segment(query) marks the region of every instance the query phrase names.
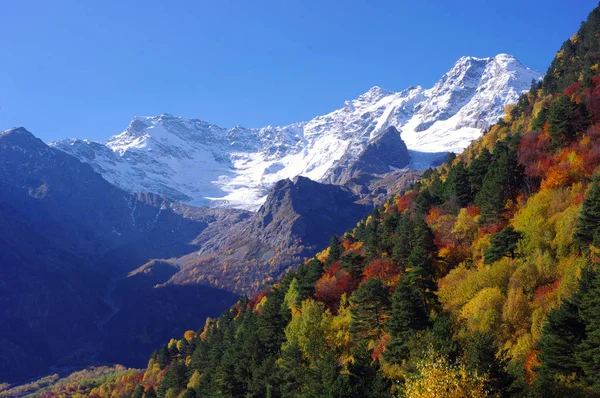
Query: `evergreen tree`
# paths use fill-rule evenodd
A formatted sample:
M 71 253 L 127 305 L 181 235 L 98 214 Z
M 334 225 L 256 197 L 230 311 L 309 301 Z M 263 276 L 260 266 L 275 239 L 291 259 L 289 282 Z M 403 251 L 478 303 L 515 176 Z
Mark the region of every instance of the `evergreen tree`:
M 478 157 L 473 156 L 471 159 L 471 163 L 468 169 L 469 182 L 471 187 L 471 197 L 475 197 L 476 194 L 481 190 L 483 182 L 492 161 L 492 156 L 488 149 L 484 148 L 481 152 Z
M 396 231 L 396 236 L 392 251 L 392 256 L 393 260 L 399 263 L 406 268 L 408 258 L 412 250 L 413 232 L 413 224 L 408 213 L 400 217 Z
M 535 118 L 534 119 L 532 123 L 532 130 L 537 131 L 541 130 L 546 122 L 547 117 L 548 113 L 548 108 L 546 107 L 542 107 Z
M 197 397 L 196 393 L 194 389 L 188 388 L 183 395 L 183 398 L 195 398 Z
M 350 309 L 351 318 L 350 327 L 350 333 L 358 342 L 373 339 L 379 338 L 384 321 L 384 316 L 390 306 L 389 293 L 388 289 L 380 278 L 371 278 L 360 285 L 358 289 L 354 291 L 350 298 L 350 302 L 352 306 Z
M 503 397 L 509 397 L 511 393 L 511 386 L 513 379 L 509 374 L 507 370 L 509 361 L 503 357 L 503 354 L 498 354 L 499 348 L 497 343 L 493 336 L 477 332 L 468 339 L 466 346 L 466 365 L 473 371 L 480 375 L 487 375 L 488 383 L 491 391 L 496 393 Z
M 600 238 L 600 177 L 596 176 L 590 188 L 587 198 L 583 201 L 577 228 L 575 234 L 575 238 L 582 246 L 586 247 L 596 241 Z
M 163 345 L 160 350 L 158 354 L 158 363 L 161 369 L 165 368 L 170 362 L 171 358 L 171 355 L 167 345 Z
M 493 236 L 491 240 L 491 246 L 486 251 L 484 255 L 484 264 L 490 264 L 506 256 L 515 257 L 515 250 L 516 250 L 518 241 L 522 238 L 522 234 L 518 231 L 515 231 L 512 226 L 508 226 L 498 233 Z
M 475 203 L 480 208 L 481 214 L 480 222 L 483 224 L 499 220 L 501 214 L 504 209 L 507 200 L 515 198 L 519 191 L 523 182 L 524 173 L 523 168 L 518 162 L 515 149 L 506 142 L 498 142 L 495 147 L 494 158 L 482 182 L 481 189 L 477 194 L 475 198 Z
M 155 388 L 151 386 L 145 391 L 144 396 L 146 398 L 157 398 L 157 394 Z
M 348 272 L 351 276 L 354 281 L 359 281 L 362 277 L 363 272 L 365 265 L 365 258 L 359 254 L 355 253 L 348 253 L 342 257 L 341 264 L 342 268 Z
M 579 346 L 577 356 L 579 364 L 583 371 L 585 382 L 600 394 L 600 278 L 597 272 L 587 271 L 587 274 L 583 275 L 586 279 L 587 284 L 584 285 L 581 297 L 580 315 L 585 327 L 585 337 Z
M 450 169 L 446 182 L 449 191 L 449 195 L 454 195 L 460 208 L 465 207 L 472 202 L 472 194 L 468 171 L 465 166 L 463 161 L 460 161 Z
M 350 375 L 349 382 L 351 393 L 346 395 L 339 395 L 339 397 L 347 397 L 360 398 L 364 397 L 381 398 L 386 398 L 390 396 L 390 384 L 388 380 L 384 378 L 380 369 L 380 365 L 377 359 L 373 360 L 365 343 L 362 343 L 353 349 L 352 354 L 354 361 L 348 365 L 348 370 Z
M 143 398 L 144 392 L 144 388 L 142 385 L 138 385 L 134 391 L 132 398 Z
M 570 100 L 569 97 L 563 95 L 553 102 L 549 109 L 548 116 L 548 124 L 549 122 L 548 132 L 552 139 L 552 147 L 557 148 L 564 146 L 575 137 L 575 122 L 577 115 L 577 105 Z
M 342 253 L 342 249 L 338 239 L 336 235 L 332 235 L 330 241 L 329 249 L 329 253 L 326 261 L 326 265 L 330 265 L 339 259 Z
M 159 386 L 158 393 L 159 397 L 164 397 L 169 389 L 173 389 L 178 392 L 182 390 L 186 387 L 187 379 L 186 375 L 187 369 L 185 365 L 179 361 L 173 361 L 168 368 L 162 381 Z
M 257 328 L 258 336 L 265 348 L 267 354 L 276 352 L 285 338 L 284 330 L 286 325 L 286 321 L 282 314 L 282 309 L 285 296 L 285 292 L 281 288 L 273 287 L 267 296 L 266 302 L 262 309 L 261 315 L 258 319 Z
M 316 281 L 322 276 L 324 268 L 323 263 L 314 257 L 306 263 L 299 266 L 296 275 L 296 287 L 297 293 L 296 306 L 300 307 L 302 302 L 307 298 L 314 295 L 315 285 Z
M 417 277 L 412 270 L 401 279 L 392 297 L 392 303 L 390 317 L 385 325 L 390 337 L 390 341 L 384 354 L 387 361 L 394 364 L 398 364 L 408 358 L 410 347 L 410 341 L 416 331 L 424 329 L 428 325 L 429 321 L 426 309 L 421 294 L 415 280 Z
M 586 362 L 584 351 L 581 346 L 586 337 L 586 321 L 582 315 L 582 306 L 596 282 L 596 272 L 588 265 L 582 269 L 578 289 L 570 300 L 563 300 L 560 306 L 550 312 L 544 325 L 538 346 L 540 351 L 537 358 L 541 362 L 536 380 L 536 386 L 539 391 L 556 391 L 555 396 L 561 396 L 564 387 L 558 381 L 562 379 L 571 378 L 580 379 L 584 372 L 583 367 Z
M 364 246 L 366 254 L 366 257 L 370 260 L 377 257 L 379 251 L 380 241 L 378 213 L 377 211 L 377 216 L 371 216 L 371 220 L 367 223 L 366 228 L 366 234 L 364 242 Z

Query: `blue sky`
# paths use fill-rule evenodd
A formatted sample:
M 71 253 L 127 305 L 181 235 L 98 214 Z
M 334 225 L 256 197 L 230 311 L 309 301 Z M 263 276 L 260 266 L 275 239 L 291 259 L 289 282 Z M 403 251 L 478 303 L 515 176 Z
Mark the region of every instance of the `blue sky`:
M 501 52 L 513 54 L 526 65 L 544 72 L 564 39 L 576 32 L 580 23 L 598 3 L 590 0 L 554 1 L 543 0 L 463 1 L 357 1 L 200 0 L 192 1 L 60 1 L 0 0 L 0 129 L 23 125 L 45 141 L 69 137 L 103 140 L 123 130 L 134 115 L 155 115 L 163 113 L 200 118 L 225 127 L 239 124 L 250 127 L 285 124 L 308 119 L 333 110 L 375 85 L 396 91 L 418 84 L 430 87 L 461 55 L 492 56 Z

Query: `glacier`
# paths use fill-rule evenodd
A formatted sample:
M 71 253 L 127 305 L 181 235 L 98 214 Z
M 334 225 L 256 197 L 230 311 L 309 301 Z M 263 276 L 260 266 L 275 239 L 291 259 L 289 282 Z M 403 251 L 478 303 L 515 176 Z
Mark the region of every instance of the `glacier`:
M 240 126 L 223 128 L 195 118 L 178 117 L 167 114 L 146 117 L 136 116 L 126 129 L 103 143 L 80 139 L 63 139 L 49 144 L 89 164 L 109 182 L 130 192 L 151 192 L 166 195 L 172 199 L 196 206 L 226 206 L 256 211 L 264 201 L 268 191 L 277 181 L 302 175 L 316 181 L 325 181 L 341 159 L 356 159 L 367 145 L 390 126 L 396 127 L 411 153 L 425 153 L 421 159 L 413 159 L 413 167 L 427 167 L 427 153 L 460 152 L 502 116 L 506 105 L 516 102 L 521 94 L 529 89 L 533 80 L 539 80 L 543 75 L 523 65 L 511 55 L 501 54 L 489 58 L 461 57 L 431 89 L 414 86 L 399 92 L 389 91 L 376 86 L 333 112 L 308 121 L 278 127 L 248 128 Z

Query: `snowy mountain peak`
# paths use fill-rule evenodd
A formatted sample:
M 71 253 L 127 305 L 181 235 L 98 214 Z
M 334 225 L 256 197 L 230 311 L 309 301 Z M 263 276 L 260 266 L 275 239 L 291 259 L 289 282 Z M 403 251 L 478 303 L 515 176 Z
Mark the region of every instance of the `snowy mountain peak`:
M 516 102 L 520 94 L 529 89 L 532 79 L 539 79 L 541 74 L 526 67 L 509 54 L 499 54 L 491 58 L 461 57 L 431 89 L 415 85 L 397 93 L 375 86 L 353 100 L 346 101 L 342 108 L 311 120 L 278 127 L 248 128 L 241 126 L 225 129 L 202 120 L 179 117 L 168 114 L 151 117 L 136 116 L 123 132 L 112 137 L 105 144 L 79 140 L 62 140 L 50 144 L 90 164 L 109 181 L 126 190 L 155 192 L 190 204 L 215 206 L 224 205 L 253 209 L 258 208 L 275 182 L 282 179 L 290 179 L 300 175 L 314 180 L 338 183 L 339 170 L 350 167 L 364 157 L 365 148 L 378 148 L 374 144 L 380 135 L 391 127 L 397 129 L 409 150 L 425 152 L 461 151 L 487 127 L 501 117 L 506 104 Z M 422 159 L 413 159 L 411 164 L 426 167 Z M 380 160 L 386 157 L 375 155 L 367 157 Z

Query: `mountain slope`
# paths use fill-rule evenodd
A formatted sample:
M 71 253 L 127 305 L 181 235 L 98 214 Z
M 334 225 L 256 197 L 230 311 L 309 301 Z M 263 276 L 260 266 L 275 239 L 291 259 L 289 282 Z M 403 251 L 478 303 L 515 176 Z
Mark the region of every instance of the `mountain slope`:
M 56 364 L 90 364 L 102 350 L 104 341 L 107 351 L 120 334 L 107 331 L 106 323 L 121 312 L 118 305 L 126 308 L 134 298 L 130 291 L 114 296 L 111 286 L 130 271 L 154 257 L 165 258 L 180 256 L 196 250 L 193 239 L 211 224 L 226 226 L 237 221 L 247 213 L 234 210 L 198 209 L 172 202 L 155 194 L 131 194 L 108 183 L 88 165 L 57 149 L 49 147 L 22 127 L 0 132 L 0 325 L 0 382 L 34 374 Z M 164 325 L 164 332 L 159 335 L 148 335 L 145 350 L 151 352 L 153 339 L 159 341 L 177 328 L 178 323 L 202 322 L 205 316 L 216 313 L 227 307 L 234 298 L 232 294 L 205 287 L 203 291 L 187 288 L 185 294 L 179 289 L 162 290 L 146 289 L 143 296 L 166 305 L 178 305 L 182 297 L 216 297 L 213 301 L 205 300 Z M 137 310 L 129 314 L 129 320 L 143 325 L 150 314 L 157 317 L 161 313 L 139 305 Z M 117 361 L 124 361 L 130 348 L 126 347 L 117 353 Z M 136 334 L 142 333 L 139 328 L 131 328 Z
M 431 170 L 408 191 L 389 200 L 325 250 L 255 296 L 241 298 L 235 306 L 197 332 L 190 331 L 162 348 L 132 383 L 121 377 L 119 382 L 102 386 L 111 391 L 167 395 L 209 396 L 454 397 L 596 397 L 600 395 L 599 353 L 600 319 L 600 101 L 600 7 L 595 9 L 576 35 L 566 42 L 550 67 L 551 76 L 520 97 L 516 106 L 507 107 L 505 116 L 460 155 Z
M 278 181 L 301 175 L 316 181 L 332 181 L 337 183 L 335 170 L 353 165 L 363 151 L 391 126 L 396 128 L 409 149 L 425 152 L 460 152 L 487 127 L 501 116 L 505 105 L 515 102 L 540 74 L 525 67 L 512 56 L 501 54 L 491 58 L 462 57 L 431 89 L 412 87 L 400 92 L 393 92 L 374 87 L 354 100 L 346 102 L 343 108 L 309 121 L 286 126 L 251 129 L 238 126 L 231 129 L 222 128 L 197 119 L 189 119 L 165 114 L 155 117 L 136 117 L 124 132 L 113 137 L 105 144 L 75 139 L 58 141 L 51 144 L 89 164 L 108 181 L 126 190 L 158 193 L 189 204 L 215 206 L 224 205 L 255 210 L 264 202 L 269 188 Z
M 271 190 L 264 205 L 249 218 L 230 229 L 218 231 L 208 229 L 200 235 L 195 242 L 201 249 L 196 252 L 185 255 L 175 261 L 182 269 L 173 275 L 167 283 L 179 285 L 209 284 L 213 286 L 240 293 L 254 294 L 264 284 L 278 278 L 293 266 L 316 253 L 318 249 L 334 234 L 340 234 L 371 210 L 371 205 L 357 203 L 359 197 L 346 189 L 335 185 L 318 183 L 304 177 L 297 177 L 292 180 L 280 180 Z

